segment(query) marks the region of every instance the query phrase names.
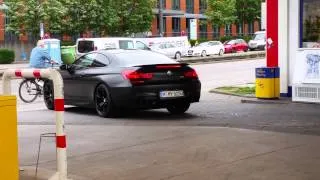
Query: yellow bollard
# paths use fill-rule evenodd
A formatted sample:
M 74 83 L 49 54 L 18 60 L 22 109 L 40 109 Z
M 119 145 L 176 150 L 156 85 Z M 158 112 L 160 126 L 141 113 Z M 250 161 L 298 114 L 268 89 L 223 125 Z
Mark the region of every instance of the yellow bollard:
M 1 161 L 0 168 L 0 173 L 1 179 L 6 180 L 19 180 L 18 152 L 18 146 L 17 123 L 17 117 L 16 100 L 16 96 L 0 96 L 0 112 L 1 116 L 0 133 L 0 142 L 1 146 L 0 151 L 0 157 Z
M 272 68 L 268 67 L 264 67 L 262 68 L 256 68 L 256 96 L 257 98 L 266 99 L 272 99 L 279 98 L 280 96 L 280 83 L 279 78 L 280 74 L 280 70 L 278 67 Z

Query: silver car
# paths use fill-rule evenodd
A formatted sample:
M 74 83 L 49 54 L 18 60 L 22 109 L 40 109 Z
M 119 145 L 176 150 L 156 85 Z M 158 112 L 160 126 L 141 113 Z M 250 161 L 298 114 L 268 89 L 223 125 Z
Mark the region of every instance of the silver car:
M 183 55 L 185 54 L 187 50 L 183 47 L 178 47 L 170 43 L 163 43 L 159 44 L 156 44 L 150 47 L 151 50 L 165 55 L 171 58 L 173 58 L 177 60 L 180 60 L 182 56 Z

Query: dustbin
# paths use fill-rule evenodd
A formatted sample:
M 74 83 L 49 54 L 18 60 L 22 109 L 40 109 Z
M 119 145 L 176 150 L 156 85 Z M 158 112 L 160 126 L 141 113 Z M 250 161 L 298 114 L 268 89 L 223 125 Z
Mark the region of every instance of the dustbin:
M 76 55 L 75 50 L 75 46 L 62 46 L 61 49 L 61 54 L 62 62 L 65 64 L 71 64 L 75 61 Z
M 259 67 L 261 68 L 256 68 L 256 96 L 257 98 L 266 99 L 275 99 L 280 97 L 280 83 L 279 79 L 280 75 L 280 71 L 279 67 Z
M 48 51 L 51 58 L 51 59 L 60 64 L 62 64 L 61 58 L 60 41 L 61 40 L 55 39 L 44 39 L 45 47 Z M 50 66 L 49 64 L 48 66 Z
M 0 112 L 1 116 L 0 135 L 1 148 L 0 149 L 0 156 L 1 162 L 0 169 L 1 179 L 6 180 L 19 180 L 19 174 L 18 151 L 18 142 L 17 121 L 16 98 L 16 96 L 0 96 Z

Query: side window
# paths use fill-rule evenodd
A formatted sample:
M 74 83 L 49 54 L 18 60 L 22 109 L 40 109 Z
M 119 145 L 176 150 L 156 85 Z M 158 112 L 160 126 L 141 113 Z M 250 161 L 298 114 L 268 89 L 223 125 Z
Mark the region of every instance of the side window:
M 171 44 L 167 44 L 166 47 L 169 48 L 174 48 L 175 46 Z
M 139 41 L 136 42 L 136 47 L 137 49 L 148 50 L 149 48 L 143 43 Z
M 104 54 L 97 53 L 97 56 L 96 54 L 95 59 L 92 66 L 95 67 L 101 67 L 109 65 L 111 61 L 109 60 L 107 56 L 103 55 Z
M 119 40 L 119 48 L 122 49 L 133 49 L 134 47 L 133 41 L 129 40 Z
M 89 52 L 94 51 L 94 43 L 93 41 L 81 40 L 83 41 L 78 41 L 78 45 L 77 49 L 78 47 L 78 52 L 81 53 L 85 53 Z
M 90 54 L 88 54 L 81 57 L 77 60 L 74 64 L 80 67 L 80 68 L 83 67 L 92 67 L 90 66 L 94 63 L 93 62 L 95 59 L 96 54 L 94 53 Z
M 162 44 L 158 47 L 161 49 L 165 49 L 166 48 L 165 44 Z

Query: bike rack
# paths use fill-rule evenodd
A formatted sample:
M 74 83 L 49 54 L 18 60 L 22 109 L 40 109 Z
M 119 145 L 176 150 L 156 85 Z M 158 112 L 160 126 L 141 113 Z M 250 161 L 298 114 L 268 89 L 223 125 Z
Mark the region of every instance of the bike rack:
M 53 81 L 54 91 L 54 99 L 56 126 L 56 135 L 57 167 L 57 172 L 48 180 L 67 180 L 67 163 L 66 140 L 66 135 L 64 129 L 64 107 L 63 84 L 63 80 L 60 74 L 57 70 L 53 69 L 9 69 L 4 72 L 2 79 L 3 82 L 2 87 L 4 95 L 11 95 L 11 78 L 42 78 L 49 79 Z

